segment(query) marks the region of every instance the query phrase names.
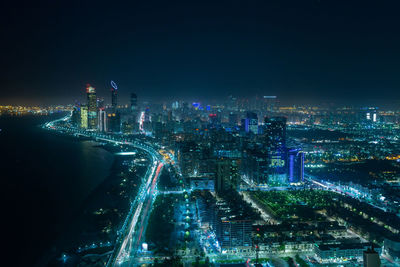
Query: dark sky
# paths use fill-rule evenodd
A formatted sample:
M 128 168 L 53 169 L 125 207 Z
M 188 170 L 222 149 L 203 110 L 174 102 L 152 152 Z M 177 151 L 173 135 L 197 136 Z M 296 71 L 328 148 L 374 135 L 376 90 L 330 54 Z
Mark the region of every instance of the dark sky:
M 188 1 L 128 1 L 116 4 L 117 1 L 34 1 L 3 1 L 0 5 L 1 60 L 0 89 L 0 104 L 15 103 L 33 103 L 37 104 L 66 103 L 83 98 L 85 83 L 92 83 L 97 89 L 99 95 L 109 96 L 109 80 L 118 82 L 120 94 L 124 97 L 135 91 L 140 98 L 215 98 L 229 95 L 246 96 L 276 94 L 283 102 L 308 101 L 331 101 L 351 103 L 400 103 L 400 5 L 395 1 L 342 1 L 306 0 L 284 1 Z

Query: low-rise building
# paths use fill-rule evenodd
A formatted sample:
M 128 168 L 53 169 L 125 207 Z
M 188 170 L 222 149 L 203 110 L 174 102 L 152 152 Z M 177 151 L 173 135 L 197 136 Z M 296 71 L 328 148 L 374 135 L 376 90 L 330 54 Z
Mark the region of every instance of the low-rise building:
M 351 243 L 347 244 L 319 244 L 321 245 L 316 244 L 314 248 L 315 255 L 317 260 L 321 263 L 326 263 L 341 262 L 354 259 L 358 260 L 362 260 L 364 251 L 371 247 L 372 243 Z M 381 254 L 382 250 L 380 246 L 374 245 L 375 251 Z

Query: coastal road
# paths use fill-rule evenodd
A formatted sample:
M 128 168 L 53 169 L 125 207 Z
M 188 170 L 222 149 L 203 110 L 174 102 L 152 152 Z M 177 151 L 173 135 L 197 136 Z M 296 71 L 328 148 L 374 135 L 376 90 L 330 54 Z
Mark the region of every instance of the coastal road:
M 131 266 L 135 265 L 135 256 L 141 245 L 143 235 L 147 226 L 148 219 L 151 212 L 152 206 L 157 195 L 157 181 L 164 165 L 164 161 L 161 154 L 149 144 L 137 141 L 128 141 L 124 140 L 123 136 L 119 136 L 115 135 L 111 136 L 100 134 L 96 132 L 84 131 L 77 129 L 57 125 L 57 122 L 66 122 L 70 117 L 69 115 L 58 120 L 50 122 L 44 125 L 47 129 L 65 131 L 71 134 L 80 135 L 115 144 L 121 144 L 141 149 L 145 151 L 150 155 L 152 162 L 147 172 L 137 195 L 133 203 L 123 226 L 119 233 L 113 252 L 106 266 Z
M 157 181 L 163 166 L 163 162 L 157 162 L 156 165 L 157 166 L 151 173 L 148 177 L 146 184 L 144 188 L 140 193 L 139 200 L 138 204 L 127 231 L 124 235 L 121 245 L 118 250 L 116 246 L 116 256 L 112 257 L 108 265 L 111 266 L 131 266 L 135 260 L 136 254 L 140 247 L 143 234 L 146 227 L 152 205 L 154 201 L 157 194 L 156 189 Z

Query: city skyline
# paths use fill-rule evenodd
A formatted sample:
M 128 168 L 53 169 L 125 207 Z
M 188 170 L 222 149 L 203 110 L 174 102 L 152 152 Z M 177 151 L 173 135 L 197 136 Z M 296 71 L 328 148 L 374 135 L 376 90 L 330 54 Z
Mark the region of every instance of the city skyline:
M 399 267 L 400 263 L 400 38 L 400 2 L 390 1 L 274 0 L 262 1 L 132 1 L 126 2 L 90 1 L 8 2 L 1 5 L 0 25 L 2 60 L 0 71 L 0 172 L 4 186 L 2 216 L 5 250 L 2 266 L 201 267 L 317 267 L 332 266 Z

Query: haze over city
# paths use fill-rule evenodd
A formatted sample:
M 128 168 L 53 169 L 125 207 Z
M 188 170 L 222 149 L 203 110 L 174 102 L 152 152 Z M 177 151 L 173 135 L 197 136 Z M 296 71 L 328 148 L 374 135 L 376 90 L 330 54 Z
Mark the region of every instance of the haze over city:
M 1 60 L 0 85 L 0 173 L 2 180 L 2 222 L 4 253 L 1 266 L 146 266 L 201 267 L 266 266 L 270 267 L 343 266 L 400 266 L 400 69 L 399 4 L 394 1 L 236 1 L 131 1 L 127 2 L 97 1 L 5 2 L 0 7 Z

